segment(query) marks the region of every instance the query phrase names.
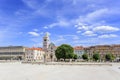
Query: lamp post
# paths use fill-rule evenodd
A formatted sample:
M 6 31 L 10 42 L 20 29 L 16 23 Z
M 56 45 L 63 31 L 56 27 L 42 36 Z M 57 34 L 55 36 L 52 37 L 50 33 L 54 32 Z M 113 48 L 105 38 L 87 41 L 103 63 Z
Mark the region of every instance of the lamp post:
M 52 52 L 50 55 L 51 61 L 52 63 L 53 56 Z
M 46 53 L 45 51 L 44 58 L 44 63 L 46 63 Z

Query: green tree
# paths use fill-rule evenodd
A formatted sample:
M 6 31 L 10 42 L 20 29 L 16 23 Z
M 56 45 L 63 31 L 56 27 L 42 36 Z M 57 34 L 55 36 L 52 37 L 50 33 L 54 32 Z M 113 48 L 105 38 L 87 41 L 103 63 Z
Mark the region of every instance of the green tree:
M 75 56 L 74 55 L 73 53 L 68 53 L 70 54 L 66 54 L 66 59 L 71 59 Z
M 73 58 L 76 59 L 78 58 L 77 53 L 76 55 L 75 53 Z
M 70 45 L 66 44 L 63 44 L 57 48 L 55 52 L 56 57 L 58 60 L 62 58 L 64 59 L 64 62 L 66 58 L 67 59 L 73 58 L 73 49 Z
M 93 56 L 93 60 L 97 61 L 100 60 L 100 54 L 98 53 L 94 53 Z
M 86 53 L 82 55 L 82 57 L 84 60 L 88 60 L 88 54 Z
M 115 57 L 113 54 L 109 53 L 108 52 L 105 56 L 106 61 L 112 61 L 116 58 Z

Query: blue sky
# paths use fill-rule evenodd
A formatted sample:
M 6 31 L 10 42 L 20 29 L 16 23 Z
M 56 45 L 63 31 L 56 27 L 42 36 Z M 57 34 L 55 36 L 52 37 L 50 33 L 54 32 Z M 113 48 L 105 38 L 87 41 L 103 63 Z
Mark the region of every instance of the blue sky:
M 21 45 L 31 47 L 33 46 L 40 47 L 42 46 L 42 39 L 47 31 L 50 35 L 51 42 L 55 43 L 58 47 L 61 44 L 65 43 L 69 44 L 73 46 L 83 45 L 84 46 L 98 45 L 105 44 L 120 44 L 120 9 L 119 4 L 120 6 L 120 1 L 118 0 L 98 0 L 100 1 L 94 0 L 0 0 L 0 46 L 19 45 Z

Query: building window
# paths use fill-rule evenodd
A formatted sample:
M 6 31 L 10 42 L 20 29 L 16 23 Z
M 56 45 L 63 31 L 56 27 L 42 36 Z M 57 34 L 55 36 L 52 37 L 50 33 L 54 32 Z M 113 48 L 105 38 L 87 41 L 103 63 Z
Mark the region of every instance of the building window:
M 51 51 L 53 49 L 51 46 Z
M 44 41 L 47 41 L 45 38 Z

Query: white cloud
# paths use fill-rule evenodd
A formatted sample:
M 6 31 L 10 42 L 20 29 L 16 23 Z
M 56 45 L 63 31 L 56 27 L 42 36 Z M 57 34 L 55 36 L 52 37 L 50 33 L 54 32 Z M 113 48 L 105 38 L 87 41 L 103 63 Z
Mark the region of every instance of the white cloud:
M 65 36 L 60 35 L 56 37 L 59 37 L 53 41 L 56 45 L 58 45 L 62 44 L 67 40 L 63 37 Z
M 109 14 L 109 10 L 106 8 L 102 8 L 104 9 L 98 9 L 83 16 L 79 16 L 78 20 L 77 18 L 76 21 L 76 22 L 79 26 L 79 23 L 85 24 L 88 23 L 86 24 L 90 23 L 88 24 L 93 24 L 97 22 L 96 20 L 106 15 L 107 14 Z M 100 20 L 99 21 L 100 23 Z
M 84 30 L 87 31 L 92 29 L 97 26 L 105 24 L 105 21 L 103 20 L 101 20 L 101 18 L 107 16 L 109 14 L 112 14 L 110 13 L 109 13 L 109 9 L 107 8 L 101 8 L 103 9 L 98 9 L 92 12 L 85 14 L 87 15 L 79 16 L 80 17 L 75 20 L 75 25 L 76 23 L 75 27 L 80 30 Z
M 80 37 L 79 39 L 79 36 L 75 35 L 59 35 L 57 36 L 58 38 L 54 40 L 54 43 L 58 45 L 59 43 L 59 45 L 65 43 L 69 44 L 73 44 L 75 41 L 79 41 Z M 69 40 L 73 41 L 71 42 L 67 41 Z
M 77 32 L 75 33 L 81 33 L 83 31 L 88 31 L 89 30 L 89 26 L 88 26 L 85 24 L 79 22 L 78 24 L 73 27 L 77 28 Z
M 108 26 L 97 26 L 99 27 L 95 27 L 93 30 L 93 31 L 98 32 L 104 33 L 111 32 L 119 31 L 120 29 L 116 27 Z
M 106 34 L 98 36 L 98 38 L 112 38 L 119 37 L 117 35 L 113 34 Z
M 0 31 L 1 29 L 0 34 L 0 41 L 2 41 L 4 42 L 0 42 L 0 43 L 4 43 L 5 40 L 8 40 L 9 38 L 9 40 L 15 38 L 19 37 L 17 36 L 23 33 L 19 31 L 18 32 L 17 28 L 16 28 L 12 26 L 7 27 L 5 26 L 0 26 Z M 18 29 L 19 29 L 19 28 L 18 27 Z M 8 41 L 8 42 L 9 42 L 10 41 Z
M 39 30 L 37 29 L 32 29 L 36 32 Z
M 79 38 L 76 34 L 73 38 L 73 40 L 79 40 Z
M 70 37 L 74 40 L 78 40 L 79 38 L 79 36 L 75 35 L 63 35 L 62 37 L 66 38 L 70 38 Z
M 88 30 L 89 29 L 88 26 L 85 26 L 83 25 L 77 28 L 79 30 Z
M 81 33 L 81 31 L 77 31 L 76 33 Z
M 90 36 L 96 36 L 98 34 L 96 34 L 91 31 L 87 31 L 85 32 L 81 35 Z
M 64 27 L 69 26 L 69 23 L 68 22 L 64 20 L 61 20 L 55 23 L 50 24 L 49 27 L 50 28 L 52 28 L 56 26 Z
M 77 22 L 77 25 L 74 26 L 79 30 L 88 30 L 89 28 L 87 25 L 80 22 L 78 24 Z
M 50 15 L 48 10 L 46 9 L 38 8 L 38 9 L 34 11 L 33 15 L 36 15 L 45 17 L 49 17 Z
M 37 9 L 39 4 L 38 4 L 37 0 L 22 0 L 25 5 L 33 9 Z
M 29 32 L 27 33 L 33 36 L 39 36 L 39 33 L 35 32 Z
M 50 13 L 48 9 L 46 8 L 48 4 L 50 1 L 50 0 L 41 1 L 37 0 L 22 0 L 23 3 L 28 7 L 32 9 L 32 13 L 31 11 L 32 16 L 38 16 L 36 15 L 40 16 L 44 17 L 42 16 L 47 17 L 51 15 L 48 13 Z M 27 11 L 26 9 L 25 11 Z M 30 15 L 30 12 L 29 13 Z
M 48 29 L 48 27 L 46 26 L 42 27 L 45 29 Z
M 94 20 L 109 13 L 109 10 L 106 8 L 102 8 L 104 9 L 101 9 L 94 11 L 93 12 L 88 14 L 86 17 L 87 20 Z
M 78 39 L 80 38 L 76 35 L 63 35 L 63 37 L 67 38 L 68 37 L 72 37 L 73 40 Z
M 50 24 L 42 28 L 49 29 L 47 28 L 52 28 L 57 26 L 58 27 L 67 27 L 71 25 L 71 21 L 67 21 L 66 19 L 59 17 L 58 17 L 56 22 Z

